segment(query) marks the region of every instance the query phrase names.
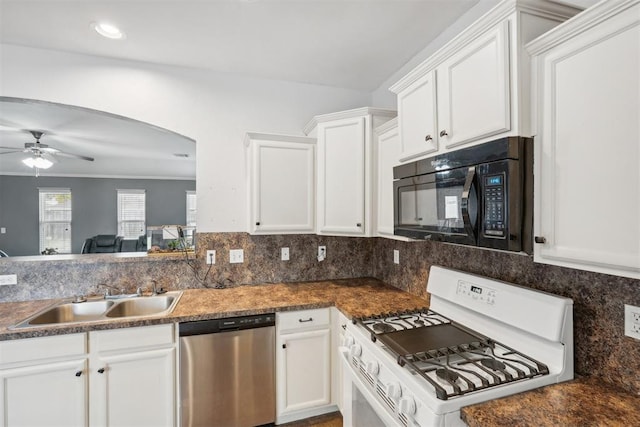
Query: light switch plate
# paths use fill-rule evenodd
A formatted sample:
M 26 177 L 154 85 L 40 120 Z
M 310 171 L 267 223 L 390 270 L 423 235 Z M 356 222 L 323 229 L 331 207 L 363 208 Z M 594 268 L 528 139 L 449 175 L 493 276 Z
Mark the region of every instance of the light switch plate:
M 281 250 L 281 260 L 284 261 L 288 261 L 289 259 L 289 248 L 287 247 L 282 247 Z
M 399 264 L 399 250 L 393 250 L 393 260 L 394 264 Z
M 0 275 L 0 285 L 17 285 L 17 275 L 15 274 L 9 274 L 5 275 Z
M 230 263 L 243 263 L 244 261 L 244 256 L 243 249 L 233 249 L 229 251 Z

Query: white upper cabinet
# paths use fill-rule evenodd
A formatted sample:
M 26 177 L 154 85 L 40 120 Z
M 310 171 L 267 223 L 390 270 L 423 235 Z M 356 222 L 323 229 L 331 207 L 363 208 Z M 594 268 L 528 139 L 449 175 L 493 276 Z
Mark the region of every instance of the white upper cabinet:
M 475 140 L 509 131 L 511 127 L 510 119 L 509 38 L 509 22 L 505 21 L 497 25 L 450 57 L 437 70 L 438 118 L 438 136 L 447 148 L 464 144 Z
M 503 136 L 531 136 L 530 115 L 530 88 L 529 59 L 524 48 L 525 43 L 544 33 L 580 11 L 574 8 L 547 1 L 506 0 L 500 3 L 431 56 L 390 88 L 398 97 L 398 118 L 401 149 L 400 162 L 456 149 L 462 146 L 481 143 Z
M 365 108 L 352 110 L 315 117 L 304 130 L 308 134 L 312 132 L 317 135 L 317 224 L 316 229 L 318 234 L 346 236 L 373 236 L 373 191 L 374 173 L 373 128 L 396 116 L 396 111 Z
M 250 209 L 248 229 L 251 234 L 276 234 L 315 233 L 315 138 L 255 133 L 247 133 L 246 144 L 249 148 L 249 201 Z
M 438 150 L 436 93 L 435 71 L 431 71 L 422 76 L 398 96 L 398 112 L 400 123 L 398 131 L 401 151 L 399 160 L 404 161 Z
M 537 122 L 535 164 L 535 174 L 534 261 L 579 269 L 640 279 L 640 5 L 638 1 L 611 0 L 596 5 L 527 46 L 533 57 L 533 74 L 537 76 L 534 87 Z

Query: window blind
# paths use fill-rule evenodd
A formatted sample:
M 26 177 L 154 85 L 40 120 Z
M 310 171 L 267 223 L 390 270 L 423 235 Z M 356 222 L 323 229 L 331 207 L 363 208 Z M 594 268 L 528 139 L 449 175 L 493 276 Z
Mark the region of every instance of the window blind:
M 196 227 L 196 191 L 186 191 L 186 221 L 185 226 L 191 226 Z
M 136 239 L 141 235 L 146 234 L 146 198 L 145 190 L 128 189 L 126 190 L 117 190 L 117 209 L 118 235 L 122 236 L 126 239 Z
M 41 253 L 47 249 L 53 249 L 59 253 L 71 253 L 71 238 L 72 204 L 71 189 L 65 188 L 39 188 L 39 249 Z

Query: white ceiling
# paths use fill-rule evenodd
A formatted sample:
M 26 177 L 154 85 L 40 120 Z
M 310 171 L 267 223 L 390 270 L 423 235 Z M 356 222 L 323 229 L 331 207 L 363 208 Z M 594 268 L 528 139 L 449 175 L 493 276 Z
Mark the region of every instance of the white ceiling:
M 94 158 L 93 162 L 72 158 L 56 156 L 57 162 L 49 169 L 40 171 L 42 176 L 71 176 L 182 179 L 195 179 L 195 166 L 196 146 L 195 141 L 170 131 L 141 122 L 93 110 L 39 101 L 25 101 L 14 98 L 0 97 L 0 147 L 9 147 L 18 150 L 24 148 L 24 144 L 36 142 L 28 130 L 34 130 L 43 132 L 40 142 L 61 151 Z M 0 149 L 0 174 L 34 175 L 34 171 L 20 161 L 29 155 L 22 153 L 1 154 L 14 150 Z M 176 154 L 188 154 L 186 158 L 174 156 Z
M 115 0 L 108 1 L 77 0 L 0 0 L 0 42 L 5 43 L 117 58 L 191 67 L 290 81 L 301 82 L 372 91 L 475 4 L 478 0 Z M 90 23 L 103 20 L 117 24 L 126 34 L 126 40 L 116 41 L 102 38 L 90 28 Z

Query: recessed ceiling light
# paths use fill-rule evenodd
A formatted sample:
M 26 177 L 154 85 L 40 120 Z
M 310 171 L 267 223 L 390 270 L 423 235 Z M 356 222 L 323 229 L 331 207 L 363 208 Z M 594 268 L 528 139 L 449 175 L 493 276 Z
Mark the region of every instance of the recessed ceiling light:
M 91 26 L 97 33 L 107 38 L 114 39 L 124 39 L 125 35 L 119 28 L 112 24 L 105 22 L 92 22 Z

